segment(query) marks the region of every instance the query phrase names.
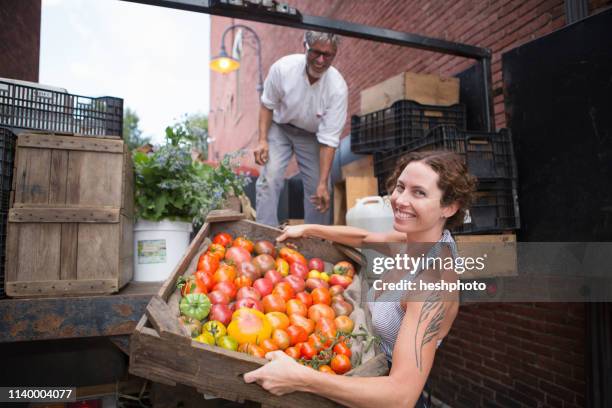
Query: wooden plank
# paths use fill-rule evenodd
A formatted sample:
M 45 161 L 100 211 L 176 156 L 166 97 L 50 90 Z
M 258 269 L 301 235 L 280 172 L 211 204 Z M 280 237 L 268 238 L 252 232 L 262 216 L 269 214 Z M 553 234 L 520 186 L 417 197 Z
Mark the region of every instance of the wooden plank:
M 123 203 L 122 196 L 124 182 L 123 177 L 124 156 L 120 154 L 110 154 L 95 152 L 70 152 L 69 157 L 67 185 L 67 204 L 71 205 L 121 208 Z
M 18 266 L 16 280 L 21 281 L 46 281 L 59 279 L 60 275 L 60 258 L 61 224 L 21 224 L 19 234 L 19 257 L 15 260 Z M 9 291 L 9 282 L 7 282 L 7 294 Z
M 7 236 L 5 268 L 5 282 L 16 281 L 18 277 L 18 261 L 20 257 L 19 252 L 19 245 L 20 225 L 13 223 L 7 222 Z
M 455 236 L 458 250 L 460 256 L 473 258 L 484 257 L 485 268 L 481 271 L 474 269 L 458 275 L 460 279 L 466 280 L 499 277 L 518 276 L 518 262 L 516 234 L 495 234 L 493 235 L 459 235 Z
M 61 296 L 78 296 L 96 294 L 109 294 L 117 291 L 117 283 L 116 279 L 93 279 L 89 280 L 44 280 L 22 281 L 6 282 L 6 293 L 13 297 L 50 296 L 54 297 Z
M 86 279 L 114 279 L 115 282 L 114 289 L 117 290 L 119 273 L 118 268 L 119 251 L 121 239 L 121 224 L 91 224 L 79 223 L 78 238 L 77 271 L 79 280 Z
M 19 153 L 18 157 L 19 161 L 16 164 L 16 170 L 14 177 L 16 181 L 15 186 L 15 203 L 40 203 L 47 204 L 49 201 L 49 190 L 51 157 L 51 153 L 49 150 L 29 149 L 17 149 Z
M 339 225 L 344 225 L 346 222 L 346 212 L 352 208 L 356 203 L 357 199 L 370 196 L 378 196 L 378 180 L 374 177 L 356 177 L 350 176 L 334 185 L 334 224 Z
M 17 147 L 26 147 L 46 149 L 76 150 L 98 152 L 119 153 L 123 153 L 123 146 L 124 142 L 121 140 L 111 140 L 94 137 L 63 136 L 52 134 L 40 134 L 28 132 L 29 133 L 20 133 L 17 140 Z
M 121 238 L 120 247 L 120 257 L 118 261 L 119 279 L 119 288 L 121 288 L 127 284 L 133 279 L 134 269 L 134 257 L 133 218 L 123 215 L 122 213 L 120 227 L 121 231 L 120 240 Z
M 49 205 L 58 204 L 66 204 L 66 186 L 68 167 L 68 152 L 60 150 L 51 150 L 51 162 L 49 192 Z
M 122 185 L 122 206 L 123 210 L 127 217 L 133 218 L 134 214 L 134 171 L 132 158 L 131 153 L 126 143 L 124 149 L 124 173 Z
M 74 223 L 61 224 L 60 264 L 60 279 L 65 280 L 77 280 L 77 259 L 78 237 L 78 225 Z
M 167 336 L 168 332 L 179 336 L 181 340 L 180 341 L 186 344 L 191 342 L 190 338 L 183 336 L 178 320 L 169 306 L 158 296 L 153 296 L 146 308 L 146 314 L 151 324 L 160 335 L 162 338 Z
M 185 273 L 196 253 L 202 250 L 201 246 L 210 232 L 210 225 L 207 221 L 202 227 L 190 244 L 186 252 L 183 256 L 180 261 L 164 284 L 160 289 L 159 296 L 162 299 L 167 300 L 171 294 L 175 290 L 177 279 Z
M 52 207 L 48 206 L 42 207 L 28 207 L 20 206 L 9 211 L 9 221 L 23 223 L 119 223 L 120 209 L 97 207 Z
M 229 221 L 233 221 L 243 219 L 246 217 L 241 213 L 234 210 L 226 209 L 221 210 L 216 210 L 210 211 L 206 219 L 206 223 Z
M 374 177 L 373 157 L 372 155 L 368 155 L 342 166 L 341 171 L 342 179 L 346 179 L 348 177 Z

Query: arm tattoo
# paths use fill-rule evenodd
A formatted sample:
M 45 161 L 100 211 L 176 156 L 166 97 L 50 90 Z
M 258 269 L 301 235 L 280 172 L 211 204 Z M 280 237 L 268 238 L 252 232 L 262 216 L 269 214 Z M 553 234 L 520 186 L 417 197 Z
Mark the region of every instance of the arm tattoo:
M 434 339 L 440 330 L 440 326 L 445 316 L 444 304 L 441 300 L 440 291 L 434 291 L 427 296 L 421 310 L 417 324 L 415 334 L 415 350 L 416 364 L 420 371 L 422 371 L 422 350 L 425 345 Z M 424 331 L 420 346 L 418 343 L 419 330 L 422 323 L 431 317 L 431 318 Z

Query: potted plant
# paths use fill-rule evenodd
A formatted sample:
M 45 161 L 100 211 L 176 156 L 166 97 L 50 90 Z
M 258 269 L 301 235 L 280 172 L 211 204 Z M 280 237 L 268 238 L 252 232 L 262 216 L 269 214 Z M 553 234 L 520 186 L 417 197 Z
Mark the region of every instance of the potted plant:
M 136 150 L 133 154 L 135 175 L 135 209 L 137 221 L 134 227 L 135 263 L 134 281 L 161 281 L 166 279 L 179 261 L 188 246 L 193 224 L 199 228 L 209 211 L 222 207 L 225 200 L 231 195 L 240 196 L 248 179 L 234 173 L 232 161 L 237 155 L 227 155 L 217 167 L 193 160 L 191 153 L 194 140 L 183 124 L 178 124 L 174 126 L 166 128 L 165 143 L 149 152 Z

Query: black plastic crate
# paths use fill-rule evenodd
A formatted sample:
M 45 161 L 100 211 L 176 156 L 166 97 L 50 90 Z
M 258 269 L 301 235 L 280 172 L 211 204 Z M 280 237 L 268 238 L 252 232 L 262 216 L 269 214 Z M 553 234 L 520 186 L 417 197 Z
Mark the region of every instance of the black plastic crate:
M 6 297 L 5 286 L 5 280 L 6 244 L 7 232 L 8 212 L 0 211 L 0 299 Z
M 501 129 L 498 133 L 460 130 L 452 126 L 445 125 L 434 128 L 423 138 L 390 151 L 374 153 L 374 171 L 377 176 L 390 175 L 401 157 L 411 151 L 445 150 L 457 153 L 464 159 L 470 173 L 479 178 L 516 178 L 517 174 L 511 134 L 508 129 Z
M 0 128 L 0 211 L 8 211 L 8 199 L 12 186 L 12 176 L 14 165 L 16 135 L 8 129 Z
M 518 229 L 520 226 L 520 216 L 519 212 L 516 179 L 480 179 L 476 198 L 463 225 L 452 230 L 454 233 L 495 233 L 505 231 Z
M 370 153 L 394 149 L 419 139 L 426 135 L 428 131 L 439 125 L 453 125 L 460 129 L 466 129 L 466 121 L 465 106 L 461 104 L 454 105 L 447 107 L 420 104 L 416 102 L 407 100 L 396 101 L 390 108 L 374 112 L 361 116 L 351 116 L 351 152 L 356 153 Z
M 104 97 L 94 98 L 71 94 L 54 90 L 25 85 L 18 83 L 0 81 L 0 126 L 61 133 L 70 133 L 88 136 L 115 136 L 122 137 L 123 117 L 123 100 L 115 97 Z

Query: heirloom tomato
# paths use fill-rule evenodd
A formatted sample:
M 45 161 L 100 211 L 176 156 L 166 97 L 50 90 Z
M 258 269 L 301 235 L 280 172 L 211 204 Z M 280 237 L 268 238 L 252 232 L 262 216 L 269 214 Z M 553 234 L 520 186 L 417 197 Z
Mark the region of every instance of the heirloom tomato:
M 307 262 L 304 256 L 296 250 L 288 247 L 282 247 L 279 252 L 279 257 L 285 260 L 290 265 L 295 262 L 303 264 L 305 266 L 307 266 Z
M 322 317 L 317 321 L 315 331 L 325 337 L 330 338 L 335 337 L 336 333 L 336 326 L 334 320 L 331 318 L 326 317 Z
M 255 243 L 254 248 L 255 253 L 259 255 L 262 254 L 267 254 L 272 256 L 273 257 L 275 256 L 276 250 L 274 245 L 272 242 L 264 240 L 260 240 Z
M 286 348 L 290 346 L 290 337 L 288 333 L 284 330 L 282 329 L 275 329 L 272 334 L 271 338 L 281 351 L 282 350 L 288 349 Z
M 354 267 L 350 262 L 346 261 L 341 261 L 337 263 L 336 263 L 333 268 L 332 273 L 342 275 L 344 275 L 350 278 L 353 278 L 355 271 Z
M 313 304 L 312 298 L 311 294 L 310 294 L 306 292 L 300 292 L 296 294 L 296 299 L 299 300 L 308 308 Z
M 214 236 L 212 242 L 216 244 L 222 245 L 223 247 L 227 247 L 231 245 L 233 240 L 231 235 L 229 233 L 223 232 Z
M 291 326 L 292 325 L 302 327 L 306 332 L 307 336 L 314 332 L 315 326 L 315 322 L 312 320 L 298 314 L 293 314 L 289 316 Z
M 329 306 L 324 304 L 315 304 L 308 309 L 308 317 L 316 322 L 323 317 L 327 317 L 333 319 L 335 318 L 335 313 L 333 309 Z
M 211 345 L 215 345 L 216 341 L 214 337 L 209 333 L 203 333 L 194 338 L 194 340 L 205 344 Z
M 215 339 L 219 339 L 227 334 L 227 330 L 225 325 L 221 321 L 211 320 L 203 324 L 201 332 L 204 333 L 208 333 L 212 335 Z
M 329 365 L 321 365 L 320 367 L 319 365 L 318 371 L 325 373 L 332 374 L 336 374 L 331 368 Z
M 272 326 L 273 330 L 279 329 L 286 330 L 290 324 L 290 320 L 288 316 L 284 313 L 280 312 L 270 312 L 265 315 L 267 319 Z
M 284 277 L 285 277 L 289 275 L 289 268 L 290 270 L 289 264 L 285 260 L 281 258 L 277 258 L 275 261 L 275 269 Z
M 310 360 L 318 354 L 318 349 L 317 351 L 315 347 L 308 343 L 305 343 L 301 348 L 301 354 L 304 359 L 309 360 Z
M 232 314 L 232 320 L 227 329 L 228 334 L 237 340 L 239 344 L 250 343 L 258 344 L 260 342 L 271 337 L 272 331 L 272 327 L 264 314 L 254 309 L 242 308 Z
M 207 253 L 215 257 L 220 261 L 223 260 L 225 255 L 226 249 L 223 245 L 212 243 L 209 247 L 207 251 Z
M 239 266 L 245 262 L 250 262 L 252 258 L 250 253 L 246 249 L 239 247 L 234 246 L 228 249 L 225 254 L 225 260 L 230 261 L 233 265 Z
M 264 309 L 266 313 L 273 312 L 286 312 L 286 304 L 283 297 L 279 295 L 275 294 L 271 294 L 263 297 L 263 303 Z
M 287 333 L 289 334 L 290 340 L 290 344 L 292 345 L 296 345 L 297 343 L 306 342 L 308 339 L 308 335 L 306 331 L 303 327 L 294 325 L 290 325 L 287 329 Z
M 225 335 L 227 336 L 223 336 L 216 340 L 218 346 L 219 346 L 225 349 L 235 351 L 238 349 L 238 345 L 239 345 L 236 339 L 229 335 Z
M 206 295 L 202 294 L 195 294 L 191 293 L 182 298 L 179 304 L 179 308 L 181 313 L 186 316 L 191 317 L 198 320 L 202 320 L 208 316 L 211 307 L 211 303 L 209 299 Z
M 285 349 L 284 352 L 291 357 L 296 360 L 300 358 L 300 350 L 299 350 L 295 347 L 292 346 Z
M 215 273 L 220 264 L 219 259 L 215 256 L 206 252 L 205 254 L 201 255 L 198 262 L 197 270 L 207 273 Z
M 227 295 L 230 300 L 230 301 L 234 299 L 238 290 L 235 284 L 231 281 L 221 281 L 214 286 L 213 291 L 218 291 L 223 293 Z
M 234 266 L 224 262 L 220 264 L 219 268 L 214 272 L 214 279 L 216 283 L 227 281 L 233 283 L 237 276 L 237 271 Z
M 286 304 L 286 311 L 287 315 L 296 314 L 302 315 L 303 316 L 307 316 L 307 308 L 300 300 L 296 299 L 290 299 Z
M 272 340 L 274 339 L 266 339 L 262 341 L 260 345 L 261 347 L 264 351 L 264 355 L 269 352 L 278 350 L 279 346 Z
M 247 276 L 239 276 L 234 280 L 234 284 L 235 284 L 237 288 L 251 287 L 252 283 L 253 283 L 251 279 Z
M 201 285 L 206 288 L 207 292 L 211 291 L 216 283 L 214 280 L 214 276 L 213 273 L 209 273 L 201 271 L 198 271 L 195 273 L 196 283 L 199 287 Z
M 315 304 L 321 304 L 330 305 L 331 301 L 331 297 L 327 288 L 321 287 L 313 290 L 311 293 L 314 305 Z
M 240 247 L 246 250 L 250 253 L 252 253 L 254 249 L 254 245 L 253 242 L 245 237 L 237 237 L 233 242 L 232 246 L 236 247 Z
M 325 267 L 323 260 L 319 258 L 312 258 L 308 261 L 308 265 L 307 265 L 309 270 L 316 270 L 322 272 L 324 271 Z
M 293 298 L 295 294 L 291 285 L 287 282 L 280 282 L 275 285 L 275 286 L 272 293 L 278 295 L 283 298 L 286 302 Z

